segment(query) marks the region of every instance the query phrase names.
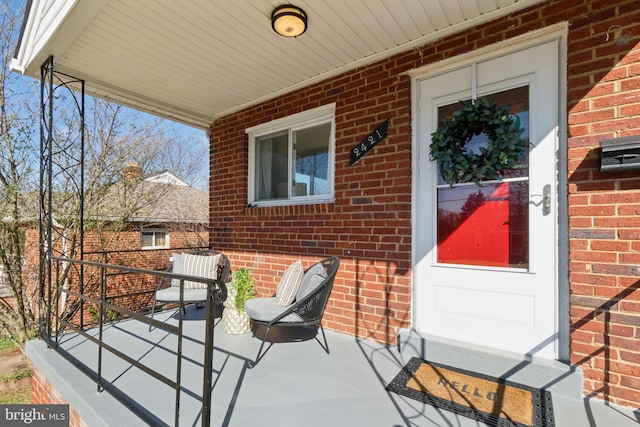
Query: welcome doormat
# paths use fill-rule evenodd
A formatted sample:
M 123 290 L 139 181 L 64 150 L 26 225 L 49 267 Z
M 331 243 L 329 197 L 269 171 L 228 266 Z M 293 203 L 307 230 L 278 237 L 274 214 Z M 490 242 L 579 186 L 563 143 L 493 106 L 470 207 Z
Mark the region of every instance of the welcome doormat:
M 418 358 L 412 358 L 385 389 L 442 409 L 477 420 L 489 425 L 501 427 L 554 427 L 551 394 L 547 391 L 484 375 L 436 363 L 427 362 Z

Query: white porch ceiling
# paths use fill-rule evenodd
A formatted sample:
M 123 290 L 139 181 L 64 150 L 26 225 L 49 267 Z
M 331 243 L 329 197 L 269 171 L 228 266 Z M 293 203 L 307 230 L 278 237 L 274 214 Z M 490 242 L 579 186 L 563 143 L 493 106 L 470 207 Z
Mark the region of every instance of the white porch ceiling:
M 164 0 L 33 0 L 18 51 L 11 67 L 16 71 L 39 78 L 41 64 L 52 54 L 57 71 L 85 80 L 87 93 L 111 100 L 201 128 L 206 128 L 216 118 L 295 89 L 336 75 L 455 32 L 536 4 L 543 0 L 294 0 L 294 4 L 308 12 L 308 31 L 296 39 L 283 38 L 272 31 L 270 21 L 271 11 L 282 2 L 275 0 L 196 0 L 186 1 Z

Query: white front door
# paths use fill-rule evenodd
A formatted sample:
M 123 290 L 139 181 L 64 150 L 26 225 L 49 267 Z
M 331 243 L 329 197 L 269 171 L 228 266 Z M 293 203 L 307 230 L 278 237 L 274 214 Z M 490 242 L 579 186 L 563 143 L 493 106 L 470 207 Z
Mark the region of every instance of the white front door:
M 418 331 L 461 341 L 553 359 L 557 356 L 557 256 L 558 250 L 557 213 L 558 44 L 554 41 L 513 53 L 468 65 L 450 72 L 417 80 L 417 169 L 416 176 L 414 289 L 415 327 Z M 436 163 L 429 159 L 431 136 L 441 122 L 465 101 L 485 97 L 508 109 L 520 118 L 524 131 L 523 135 L 530 143 L 528 152 L 522 155 L 520 168 L 505 173 L 501 180 L 483 182 L 480 187 L 472 182 L 450 186 L 439 177 Z

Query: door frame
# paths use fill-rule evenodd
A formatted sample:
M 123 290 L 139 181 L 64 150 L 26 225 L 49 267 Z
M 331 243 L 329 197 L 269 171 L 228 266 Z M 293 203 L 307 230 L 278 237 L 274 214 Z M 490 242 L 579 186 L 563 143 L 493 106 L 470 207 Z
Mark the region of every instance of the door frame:
M 556 359 L 566 361 L 570 360 L 569 274 L 569 248 L 567 170 L 567 103 L 566 85 L 568 24 L 565 22 L 475 50 L 449 59 L 412 70 L 408 73 L 411 79 L 412 131 L 412 253 L 412 269 L 414 273 L 417 260 L 417 235 L 416 231 L 418 190 L 417 186 L 419 174 L 420 142 L 417 133 L 420 110 L 419 109 L 418 88 L 420 80 L 455 70 L 473 63 L 488 60 L 558 39 L 559 52 L 558 65 L 558 139 L 557 164 L 557 234 L 558 244 L 555 267 L 557 276 L 556 301 L 556 321 L 558 334 Z M 412 276 L 411 307 L 412 311 L 411 322 L 413 328 L 417 311 L 415 272 Z

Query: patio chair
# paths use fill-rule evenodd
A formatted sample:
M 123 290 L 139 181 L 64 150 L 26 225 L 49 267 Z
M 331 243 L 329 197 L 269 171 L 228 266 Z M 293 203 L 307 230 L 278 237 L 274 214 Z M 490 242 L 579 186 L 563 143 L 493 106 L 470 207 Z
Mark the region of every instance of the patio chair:
M 329 355 L 328 343 L 322 324 L 322 318 L 329 298 L 340 261 L 338 257 L 330 257 L 315 264 L 306 270 L 298 284 L 297 291 L 292 293 L 293 302 L 287 305 L 279 305 L 278 303 L 283 294 L 291 293 L 291 289 L 282 291 L 281 287 L 289 285 L 283 282 L 292 282 L 285 279 L 288 275 L 288 271 L 284 274 L 276 292 L 277 296 L 264 298 L 255 298 L 248 300 L 245 304 L 245 311 L 253 321 L 254 329 L 253 334 L 255 338 L 259 324 L 267 327 L 255 361 L 249 362 L 249 368 L 254 367 L 262 358 L 271 347 L 273 343 L 263 352 L 264 346 L 272 327 L 315 327 L 315 333 L 314 338 Z M 318 328 L 322 333 L 324 344 L 318 339 Z
M 214 301 L 221 303 L 225 300 L 227 295 L 226 282 L 230 272 L 230 261 L 224 254 L 211 250 L 199 250 L 188 253 L 175 253 L 172 257 L 172 264 L 167 271 L 172 273 L 205 278 L 216 279 L 216 289 L 214 289 Z M 180 279 L 174 279 L 162 278 L 156 290 L 151 308 L 151 318 L 153 318 L 157 302 L 180 303 L 180 308 L 185 314 L 185 305 L 193 303 L 200 304 L 207 301 L 207 284 L 198 282 L 184 280 L 183 298 L 180 300 Z M 153 329 L 150 324 L 149 330 Z

